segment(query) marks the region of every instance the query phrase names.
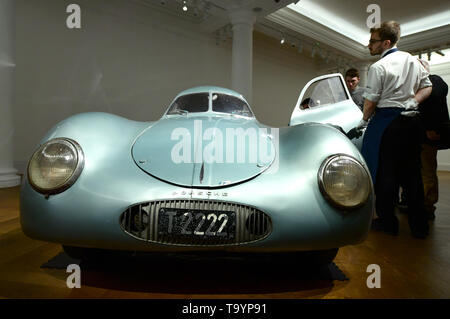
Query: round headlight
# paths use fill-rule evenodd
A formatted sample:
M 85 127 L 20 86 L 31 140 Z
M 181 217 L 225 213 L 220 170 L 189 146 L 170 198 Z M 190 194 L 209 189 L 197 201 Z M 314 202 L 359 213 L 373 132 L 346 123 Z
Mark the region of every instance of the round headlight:
M 369 174 L 363 165 L 355 159 L 347 155 L 333 155 L 325 160 L 320 167 L 318 177 L 320 189 L 327 200 L 333 205 L 344 209 L 355 208 L 365 203 L 371 191 L 371 184 Z
M 73 140 L 65 138 L 56 138 L 45 143 L 36 150 L 32 156 L 28 166 L 28 179 L 33 188 L 39 192 L 46 194 L 54 194 L 62 192 L 71 186 L 79 176 L 84 166 L 84 155 L 80 146 Z

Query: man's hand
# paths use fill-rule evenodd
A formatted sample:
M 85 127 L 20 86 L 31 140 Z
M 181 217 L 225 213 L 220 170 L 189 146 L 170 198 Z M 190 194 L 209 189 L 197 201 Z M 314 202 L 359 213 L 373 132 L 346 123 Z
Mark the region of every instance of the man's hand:
M 440 140 L 440 135 L 435 131 L 431 130 L 427 130 L 426 133 L 427 138 L 430 140 L 435 141 Z
M 361 120 L 357 126 L 356 127 L 357 130 L 361 130 L 366 128 L 368 124 L 368 121 L 366 121 L 363 119 L 361 119 Z
M 406 111 L 413 110 L 413 111 L 418 109 L 419 102 L 414 98 L 411 98 L 407 100 L 405 104 L 405 109 Z

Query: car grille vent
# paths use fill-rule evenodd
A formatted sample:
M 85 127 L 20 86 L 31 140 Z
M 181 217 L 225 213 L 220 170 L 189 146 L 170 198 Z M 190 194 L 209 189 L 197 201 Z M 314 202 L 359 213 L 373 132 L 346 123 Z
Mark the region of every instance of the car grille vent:
M 268 215 L 261 211 L 249 206 L 228 202 L 204 200 L 168 200 L 164 201 L 155 201 L 133 205 L 120 215 L 120 225 L 126 233 L 138 239 L 153 243 L 186 246 L 224 246 L 255 242 L 265 238 L 272 232 L 272 222 Z M 177 211 L 179 216 L 184 215 L 192 217 L 192 222 L 186 232 L 180 235 L 180 227 L 174 222 L 175 218 L 184 218 L 181 224 L 186 225 L 188 217 L 174 217 Z M 168 218 L 162 217 L 165 212 L 170 212 L 172 220 L 168 223 Z M 227 218 L 227 228 L 222 229 L 228 232 L 219 232 L 221 227 L 225 222 Z M 212 219 L 216 219 L 215 229 L 211 227 Z M 168 228 L 173 228 L 172 234 L 167 232 Z M 200 218 L 204 220 L 200 228 L 199 223 Z M 208 230 L 213 231 L 208 234 Z

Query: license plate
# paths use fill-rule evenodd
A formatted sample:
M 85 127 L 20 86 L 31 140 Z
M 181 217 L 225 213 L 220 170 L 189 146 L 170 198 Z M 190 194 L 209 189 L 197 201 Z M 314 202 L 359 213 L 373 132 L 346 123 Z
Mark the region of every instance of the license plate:
M 227 211 L 214 211 L 214 212 L 202 210 L 176 209 L 168 208 L 160 208 L 158 216 L 158 234 L 174 237 L 186 237 L 204 239 L 221 239 L 225 240 L 234 238 L 236 230 L 236 216 L 235 212 Z

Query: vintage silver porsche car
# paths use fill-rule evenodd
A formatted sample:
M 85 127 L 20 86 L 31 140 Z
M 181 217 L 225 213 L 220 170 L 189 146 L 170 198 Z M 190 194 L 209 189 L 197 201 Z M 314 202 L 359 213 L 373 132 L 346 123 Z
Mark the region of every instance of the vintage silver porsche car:
M 31 157 L 21 190 L 21 223 L 24 233 L 31 238 L 62 244 L 68 254 L 80 257 L 84 253 L 97 249 L 155 252 L 189 252 L 220 251 L 226 253 L 261 253 L 265 254 L 309 252 L 310 256 L 329 262 L 334 258 L 339 247 L 360 243 L 367 236 L 372 218 L 374 198 L 372 183 L 365 163 L 358 149 L 361 139 L 356 135 L 352 141 L 345 135 L 361 120 L 361 112 L 351 99 L 341 75 L 333 74 L 314 79 L 302 90 L 288 127 L 272 128 L 258 122 L 246 100 L 235 91 L 218 87 L 198 87 L 186 90 L 177 95 L 160 120 L 153 122 L 136 122 L 108 113 L 86 113 L 73 116 L 61 122 L 49 131 Z M 304 109 L 299 106 L 305 98 L 309 99 L 309 106 Z

